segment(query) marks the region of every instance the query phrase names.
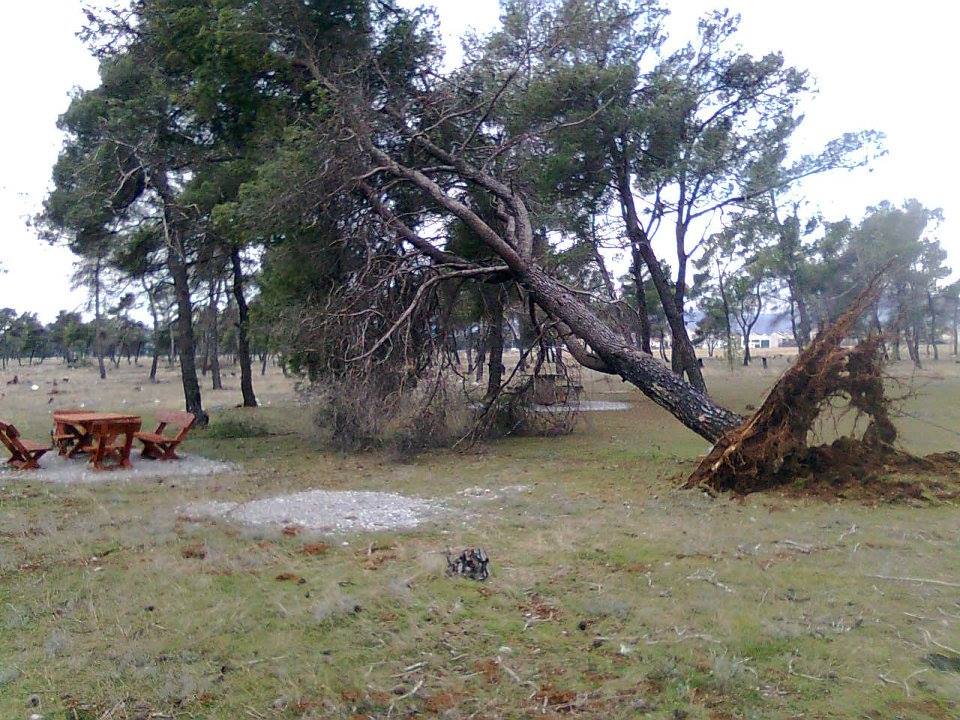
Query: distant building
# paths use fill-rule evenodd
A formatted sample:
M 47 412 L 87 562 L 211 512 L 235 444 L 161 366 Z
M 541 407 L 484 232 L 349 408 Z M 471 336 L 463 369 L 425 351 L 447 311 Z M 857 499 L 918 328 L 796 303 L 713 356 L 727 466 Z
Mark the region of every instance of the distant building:
M 796 345 L 789 318 L 780 313 L 765 313 L 760 315 L 750 334 L 750 349 L 761 349 L 791 347 Z M 742 347 L 744 338 L 739 332 L 739 328 L 735 328 Z
M 750 334 L 750 349 L 761 349 L 795 347 L 796 343 L 790 322 L 789 316 L 782 313 L 762 313 L 753 327 Z M 732 327 L 734 343 L 737 348 L 742 348 L 744 344 L 744 339 L 739 327 L 736 323 L 732 321 Z M 688 317 L 688 330 L 693 338 L 696 333 L 696 321 Z M 718 347 L 724 347 L 724 343 L 721 338 L 718 342 Z

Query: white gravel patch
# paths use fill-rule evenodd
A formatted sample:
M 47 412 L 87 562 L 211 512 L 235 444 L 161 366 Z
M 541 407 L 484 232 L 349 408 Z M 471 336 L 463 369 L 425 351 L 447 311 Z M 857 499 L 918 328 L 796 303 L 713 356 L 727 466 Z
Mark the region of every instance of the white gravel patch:
M 412 529 L 442 513 L 444 508 L 432 501 L 383 492 L 310 490 L 302 492 L 240 503 L 214 502 L 195 503 L 182 509 L 183 514 L 190 519 L 214 518 L 237 522 L 253 526 L 283 526 L 296 525 L 308 530 L 327 534 Z
M 21 471 L 5 465 L 0 472 L 0 481 L 38 481 L 59 484 L 91 484 L 115 481 L 134 481 L 206 476 L 230 472 L 238 469 L 234 465 L 197 456 L 182 455 L 180 460 L 168 461 L 156 461 L 144 459 L 135 453 L 131 455 L 132 468 L 100 471 L 95 471 L 85 457 L 70 459 L 59 456 L 54 449 L 40 459 L 41 468 L 37 470 Z
M 532 486 L 528 485 L 510 485 L 494 489 L 475 486 L 466 488 L 457 492 L 457 495 L 471 498 L 482 499 L 499 499 L 505 496 L 527 493 L 532 490 Z
M 582 400 L 576 403 L 566 404 L 559 404 L 547 406 L 543 405 L 538 405 L 534 406 L 535 412 L 553 413 L 580 412 L 617 411 L 629 410 L 631 407 L 631 403 L 612 401 Z

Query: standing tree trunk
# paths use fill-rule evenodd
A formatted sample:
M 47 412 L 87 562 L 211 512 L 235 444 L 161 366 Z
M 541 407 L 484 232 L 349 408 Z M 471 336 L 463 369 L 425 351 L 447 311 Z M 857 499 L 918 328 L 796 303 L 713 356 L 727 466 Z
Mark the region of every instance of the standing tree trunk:
M 238 311 L 237 334 L 237 342 L 238 346 L 237 355 L 240 364 L 241 384 L 241 391 L 244 407 L 257 407 L 257 400 L 253 389 L 251 359 L 248 334 L 249 324 L 249 311 L 244 292 L 244 282 L 241 253 L 238 247 L 234 247 L 231 252 L 231 259 L 233 274 L 233 292 Z
M 202 399 L 196 365 L 196 349 L 188 274 L 186 265 L 178 248 L 171 248 L 168 254 L 168 267 L 173 279 L 178 310 L 177 327 L 177 349 L 180 360 L 182 384 L 186 410 L 196 416 L 196 423 L 203 428 L 210 420 L 202 405 Z
M 953 323 L 952 327 L 953 349 L 952 355 L 957 358 L 958 354 L 958 326 L 960 326 L 960 301 L 956 301 L 954 304 Z
M 206 332 L 207 339 L 206 346 L 206 353 L 209 360 L 213 390 L 223 390 L 219 355 L 220 351 L 219 344 L 219 298 L 222 279 L 218 276 L 210 282 L 210 295 L 207 315 Z
M 186 410 L 195 415 L 195 424 L 203 428 L 209 423 L 209 417 L 202 407 L 202 401 L 196 365 L 196 346 L 193 323 L 193 316 L 187 259 L 183 243 L 175 223 L 166 172 L 162 170 L 151 177 L 152 184 L 160 197 L 163 205 L 162 215 L 164 236 L 167 252 L 166 261 L 168 270 L 173 281 L 178 315 L 176 322 L 177 334 L 177 348 L 180 358 L 182 384 Z
M 475 381 L 478 383 L 482 382 L 484 373 L 484 367 L 486 360 L 486 332 L 481 332 L 477 334 L 477 345 L 475 371 Z
M 488 328 L 486 342 L 488 368 L 487 379 L 487 389 L 485 395 L 485 401 L 489 401 L 496 397 L 500 390 L 504 373 L 503 356 L 504 343 L 503 338 L 503 323 L 504 319 L 503 296 L 503 289 L 498 285 L 485 292 L 485 300 Z
M 909 356 L 917 369 L 922 369 L 922 365 L 919 352 L 920 333 L 919 332 L 914 322 L 905 332 Z
M 726 289 L 725 276 L 720 266 L 719 258 L 716 261 L 717 268 L 718 286 L 724 311 L 724 315 L 726 343 L 726 354 L 729 370 L 733 371 L 735 362 L 734 358 L 732 324 L 731 323 L 731 309 L 729 300 Z
M 636 245 L 631 242 L 632 262 L 631 269 L 634 277 L 635 289 L 635 299 L 640 332 L 639 341 L 640 350 L 652 356 L 651 341 L 651 329 L 649 315 L 646 300 L 645 285 L 643 275 L 643 259 Z
M 790 277 L 786 280 L 791 303 L 792 327 L 795 341 L 800 351 L 810 343 L 812 331 L 812 324 L 807 303 L 800 289 L 800 283 L 796 275 L 796 268 L 791 265 L 790 270 Z M 794 306 L 796 311 L 796 318 L 793 317 Z
M 157 383 L 157 372 L 161 350 L 160 347 L 160 324 L 155 299 L 153 295 L 152 289 L 147 286 L 145 281 L 141 280 L 141 284 L 147 297 L 149 310 L 151 315 L 153 331 L 153 335 L 152 342 L 153 348 L 149 378 L 149 382 L 153 383 Z
M 198 426 L 203 427 L 208 424 L 209 417 L 202 407 L 202 401 L 196 365 L 196 350 L 191 297 L 187 267 L 181 244 L 173 239 L 169 221 L 165 219 L 165 230 L 168 236 L 167 266 L 173 280 L 178 314 L 176 322 L 177 336 L 177 349 L 180 361 L 182 383 L 186 410 L 194 415 Z
M 99 373 L 100 379 L 106 379 L 106 371 L 104 359 L 103 340 L 104 333 L 102 325 L 101 304 L 101 282 L 102 260 L 100 251 L 98 250 L 94 271 L 94 293 L 95 315 L 95 351 L 97 356 Z
M 930 316 L 930 330 L 929 334 L 930 342 L 933 348 L 933 355 L 935 361 L 939 360 L 937 341 L 937 321 L 936 304 L 931 292 L 929 290 L 926 292 L 928 309 Z
M 168 327 L 169 343 L 167 355 L 168 355 L 168 365 L 172 367 L 176 353 L 176 318 L 169 323 Z
M 688 378 L 692 386 L 701 392 L 706 393 L 705 382 L 685 325 L 682 312 L 678 312 L 676 300 L 648 237 L 640 222 L 632 192 L 628 173 L 624 167 L 617 180 L 623 218 L 631 244 L 636 248 L 645 263 L 657 290 L 672 336 L 672 352 Z

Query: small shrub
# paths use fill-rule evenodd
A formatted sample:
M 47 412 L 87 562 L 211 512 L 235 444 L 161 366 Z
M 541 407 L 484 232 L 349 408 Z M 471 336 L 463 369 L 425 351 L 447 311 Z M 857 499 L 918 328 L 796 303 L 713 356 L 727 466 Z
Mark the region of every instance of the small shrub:
M 318 404 L 314 422 L 327 433 L 329 444 L 336 449 L 347 452 L 357 452 L 373 449 L 386 449 L 399 461 L 409 461 L 423 451 L 441 447 L 449 447 L 467 431 L 469 419 L 465 398 L 449 391 L 445 382 L 424 382 L 387 393 L 373 382 L 347 381 L 334 386 L 330 385 L 310 394 L 312 401 Z
M 269 436 L 271 434 L 267 428 L 260 424 L 248 420 L 231 418 L 227 418 L 219 421 L 209 426 L 207 430 L 207 436 L 211 438 L 220 439 L 227 439 L 261 437 Z
M 328 441 L 333 448 L 347 452 L 358 452 L 375 448 L 380 444 L 383 426 L 388 409 L 385 399 L 370 386 L 362 383 L 346 382 L 336 387 L 327 386 L 314 393 L 313 398 L 317 405 L 317 410 L 314 417 L 315 424 L 329 433 Z

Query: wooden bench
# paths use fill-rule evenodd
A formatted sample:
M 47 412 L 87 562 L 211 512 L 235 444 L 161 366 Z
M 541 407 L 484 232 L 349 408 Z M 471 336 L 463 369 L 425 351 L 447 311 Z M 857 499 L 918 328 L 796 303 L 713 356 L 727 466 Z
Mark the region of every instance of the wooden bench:
M 0 440 L 10 453 L 11 457 L 7 463 L 21 469 L 39 469 L 39 459 L 49 450 L 51 446 L 22 439 L 16 427 L 11 424 L 0 421 Z
M 146 458 L 161 460 L 167 460 L 178 459 L 175 449 L 185 438 L 195 422 L 195 417 L 192 413 L 181 411 L 165 411 L 157 414 L 158 425 L 154 433 L 138 432 L 135 436 L 144 446 L 141 455 Z M 179 429 L 175 435 L 167 435 L 163 432 L 168 426 Z

